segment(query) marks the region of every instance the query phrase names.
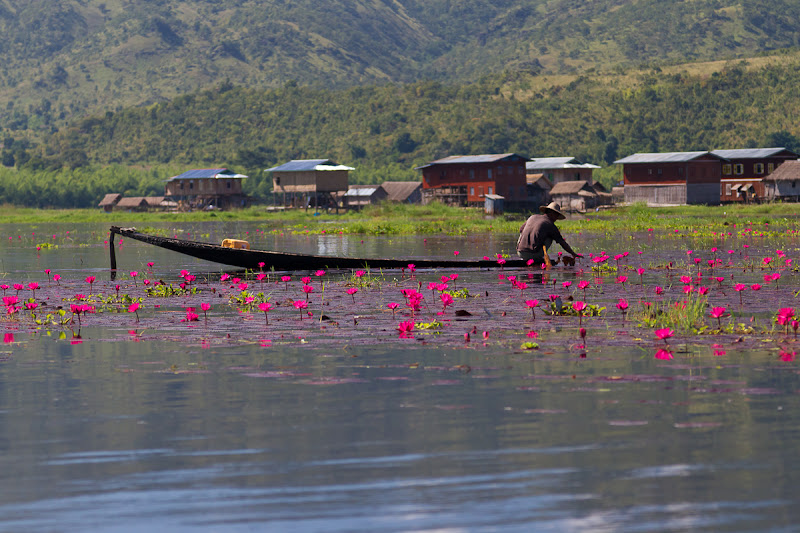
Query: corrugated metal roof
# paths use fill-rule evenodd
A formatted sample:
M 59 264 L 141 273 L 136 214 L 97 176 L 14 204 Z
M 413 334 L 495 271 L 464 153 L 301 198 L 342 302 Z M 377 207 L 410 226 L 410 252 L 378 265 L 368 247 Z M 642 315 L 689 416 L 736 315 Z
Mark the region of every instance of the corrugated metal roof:
M 195 169 L 187 171 L 179 175 L 169 178 L 167 182 L 176 180 L 191 179 L 231 178 L 247 178 L 247 176 L 241 174 L 237 174 L 225 168 L 213 168 L 209 169 Z
M 491 154 L 469 155 L 465 155 L 449 156 L 429 163 L 418 168 L 424 168 L 431 165 L 450 164 L 463 164 L 486 163 L 490 163 L 512 158 L 514 156 L 528 162 L 529 159 L 514 153 L 505 153 L 503 154 Z
M 770 157 L 784 151 L 793 154 L 793 152 L 782 147 L 776 147 L 774 148 L 737 149 L 714 150 L 710 152 L 715 155 L 717 155 L 726 159 L 754 159 Z
M 528 162 L 526 164 L 526 169 L 530 170 L 549 169 L 564 168 L 564 165 L 571 163 L 579 163 L 578 160 L 573 157 L 544 157 L 542 158 L 533 158 Z
M 614 164 L 656 163 L 683 162 L 687 162 L 710 153 L 706 151 L 694 151 L 692 152 L 680 152 L 658 153 L 637 153 L 615 161 Z
M 299 160 L 292 160 L 286 163 L 265 170 L 266 172 L 283 171 L 308 171 L 315 170 L 316 165 L 335 165 L 337 164 L 329 159 L 303 159 Z
M 352 188 L 347 191 L 343 196 L 354 197 L 360 197 L 364 196 L 367 197 L 371 196 L 376 193 L 379 187 L 363 187 L 361 188 Z

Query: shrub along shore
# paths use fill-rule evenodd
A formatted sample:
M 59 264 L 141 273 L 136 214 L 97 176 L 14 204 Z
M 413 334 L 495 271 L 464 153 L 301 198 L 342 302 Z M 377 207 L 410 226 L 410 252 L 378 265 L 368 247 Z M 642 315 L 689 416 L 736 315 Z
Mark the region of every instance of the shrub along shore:
M 341 232 L 345 234 L 367 234 L 424 235 L 437 234 L 460 235 L 480 233 L 516 233 L 529 213 L 512 213 L 491 217 L 479 209 L 464 209 L 435 204 L 425 206 L 414 205 L 383 204 L 369 207 L 362 210 L 336 213 L 307 210 L 268 211 L 264 206 L 221 212 L 199 212 L 177 213 L 155 212 L 118 212 L 106 213 L 96 209 L 41 209 L 0 206 L 1 224 L 94 223 L 105 223 L 117 225 L 130 225 L 165 222 L 178 225 L 183 222 L 220 221 L 226 222 L 241 221 L 261 222 L 268 227 L 300 232 Z M 563 232 L 594 232 L 601 233 L 645 231 L 651 229 L 690 229 L 718 228 L 725 225 L 753 223 L 790 224 L 798 221 L 798 204 L 788 203 L 754 205 L 648 207 L 642 204 L 609 209 L 583 214 L 573 214 L 558 224 Z

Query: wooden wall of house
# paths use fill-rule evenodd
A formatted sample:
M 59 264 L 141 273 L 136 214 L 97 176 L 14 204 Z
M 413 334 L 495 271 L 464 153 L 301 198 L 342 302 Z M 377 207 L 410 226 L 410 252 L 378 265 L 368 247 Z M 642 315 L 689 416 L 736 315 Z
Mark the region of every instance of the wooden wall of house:
M 707 160 L 700 159 L 686 162 L 672 163 L 648 163 L 626 164 L 623 169 L 624 185 L 630 185 L 697 183 L 719 183 L 721 175 L 721 168 L 719 160 L 715 158 Z
M 524 161 L 513 162 L 509 161 L 500 161 L 493 163 L 463 164 L 452 164 L 434 165 L 423 169 L 423 189 L 458 186 L 463 186 L 467 188 L 467 202 L 473 204 L 484 204 L 484 194 L 497 194 L 503 196 L 511 202 L 527 202 L 527 186 Z
M 687 197 L 686 185 L 630 185 L 626 184 L 624 188 L 625 202 L 628 203 L 645 202 L 649 205 L 685 205 Z
M 688 183 L 686 189 L 686 204 L 697 204 L 720 205 L 719 182 L 701 183 Z
M 165 195 L 170 196 L 187 196 L 191 195 L 212 196 L 242 195 L 242 179 L 236 178 L 204 178 L 198 179 L 194 179 L 178 180 L 167 182 L 165 186 Z
M 591 185 L 593 182 L 593 169 L 589 168 L 569 168 L 565 169 L 560 169 L 544 170 L 543 175 L 554 185 L 561 182 L 568 181 L 575 181 L 580 180 L 585 181 Z
M 275 193 L 292 192 L 329 192 L 344 191 L 348 190 L 349 171 L 345 170 L 317 171 L 311 170 L 309 171 L 273 172 L 273 189 Z

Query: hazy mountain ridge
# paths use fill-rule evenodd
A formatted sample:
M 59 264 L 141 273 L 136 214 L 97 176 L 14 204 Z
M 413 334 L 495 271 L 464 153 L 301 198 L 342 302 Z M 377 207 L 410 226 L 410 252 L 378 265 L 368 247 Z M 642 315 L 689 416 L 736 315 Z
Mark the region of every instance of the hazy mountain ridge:
M 521 71 L 546 74 L 609 70 L 650 62 L 672 62 L 752 56 L 771 50 L 799 46 L 794 21 L 800 19 L 800 5 L 783 0 L 732 1 L 700 0 L 688 3 L 677 0 L 605 0 L 585 2 L 574 0 L 512 0 L 456 2 L 448 0 L 154 0 L 146 2 L 127 0 L 0 0 L 0 51 L 5 59 L 0 66 L 0 127 L 13 131 L 52 131 L 73 118 L 132 105 L 146 105 L 228 81 L 251 88 L 279 87 L 293 80 L 322 87 L 340 87 L 391 82 L 405 83 L 434 78 L 458 84 L 502 71 Z

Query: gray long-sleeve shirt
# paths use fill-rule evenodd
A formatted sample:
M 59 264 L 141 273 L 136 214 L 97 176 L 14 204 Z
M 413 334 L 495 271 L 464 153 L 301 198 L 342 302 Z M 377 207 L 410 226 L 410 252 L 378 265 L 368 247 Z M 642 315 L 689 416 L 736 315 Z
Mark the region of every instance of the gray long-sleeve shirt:
M 517 252 L 521 251 L 538 253 L 542 251 L 542 247 L 545 243 L 547 239 L 551 239 L 559 244 L 566 250 L 570 249 L 557 227 L 546 214 L 535 214 L 530 216 L 520 230 L 521 235 L 517 247 Z

